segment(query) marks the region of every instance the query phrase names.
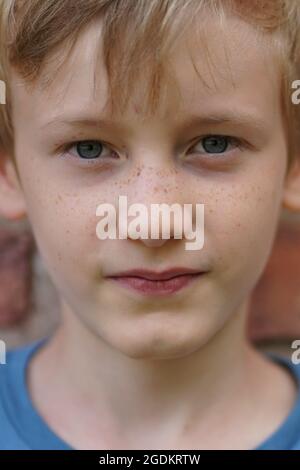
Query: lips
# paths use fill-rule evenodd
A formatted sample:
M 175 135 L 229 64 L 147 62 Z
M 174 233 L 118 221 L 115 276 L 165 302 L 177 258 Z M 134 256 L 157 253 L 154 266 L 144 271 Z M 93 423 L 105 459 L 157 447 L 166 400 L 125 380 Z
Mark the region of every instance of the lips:
M 142 269 L 136 269 L 115 274 L 112 276 L 108 276 L 108 278 L 116 282 L 122 286 L 132 289 L 140 293 L 148 295 L 163 295 L 175 293 L 191 283 L 204 273 L 198 270 L 186 268 L 181 268 L 175 267 L 162 272 L 158 272 Z

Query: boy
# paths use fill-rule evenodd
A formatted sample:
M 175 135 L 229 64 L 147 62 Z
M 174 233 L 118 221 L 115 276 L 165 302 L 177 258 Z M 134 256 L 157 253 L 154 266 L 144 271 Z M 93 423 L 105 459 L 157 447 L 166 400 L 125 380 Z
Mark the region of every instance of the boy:
M 251 293 L 265 266 L 272 247 L 282 206 L 300 211 L 300 174 L 297 158 L 297 122 L 299 109 L 290 102 L 291 82 L 298 78 L 296 65 L 298 2 L 293 0 L 230 1 L 96 0 L 5 0 L 1 2 L 1 77 L 7 86 L 7 104 L 1 107 L 1 214 L 10 220 L 28 216 L 40 252 L 61 299 L 61 322 L 55 333 L 39 342 L 9 352 L 6 365 L 0 369 L 0 448 L 10 449 L 300 449 L 300 371 L 292 362 L 265 357 L 245 341 L 245 322 Z M 97 205 L 104 202 L 117 206 L 119 194 L 127 196 L 129 204 L 140 203 L 149 208 L 152 203 L 205 204 L 205 246 L 199 251 L 184 250 L 185 240 L 175 238 L 173 225 L 169 239 L 136 238 L 99 240 L 95 234 Z

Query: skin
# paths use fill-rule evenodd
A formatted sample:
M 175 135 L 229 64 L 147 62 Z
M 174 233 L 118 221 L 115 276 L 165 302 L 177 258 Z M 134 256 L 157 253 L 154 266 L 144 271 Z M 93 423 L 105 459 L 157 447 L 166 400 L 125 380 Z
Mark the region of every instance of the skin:
M 298 211 L 300 207 L 300 179 L 297 167 L 286 177 L 287 144 L 280 103 L 279 73 L 276 62 L 261 40 L 257 48 L 253 46 L 258 40 L 252 27 L 228 17 L 228 27 L 222 34 L 213 21 L 209 24 L 211 52 L 217 66 L 211 74 L 203 47 L 193 41 L 193 57 L 206 82 L 212 83 L 212 75 L 217 85 L 209 91 L 196 74 L 186 48 L 187 42 L 182 39 L 170 61 L 179 84 L 182 100 L 179 111 L 175 106 L 175 95 L 170 87 L 165 103 L 153 118 L 142 119 L 140 89 L 136 88 L 127 111 L 112 126 L 74 127 L 58 124 L 58 118 L 65 120 L 71 116 L 102 117 L 107 90 L 104 66 L 98 72 L 101 82 L 95 99 L 90 78 L 96 44 L 101 32 L 99 25 L 91 25 L 83 32 L 70 60 L 62 69 L 57 81 L 47 91 L 38 84 L 30 90 L 15 71 L 12 76 L 13 115 L 16 159 L 21 181 L 19 185 L 11 160 L 3 159 L 0 206 L 3 215 L 11 219 L 29 217 L 40 252 L 60 296 L 62 321 L 52 338 L 30 361 L 28 373 L 28 385 L 34 405 L 48 424 L 59 436 L 78 449 L 151 448 L 204 449 L 251 448 L 256 446 L 280 425 L 293 405 L 296 394 L 295 386 L 288 373 L 256 351 L 247 341 L 244 333 L 250 295 L 266 264 L 276 232 L 282 205 Z M 205 203 L 205 246 L 197 252 L 184 250 L 185 240 L 98 240 L 95 234 L 97 205 L 104 201 L 117 205 L 119 194 L 127 195 L 129 203 Z M 105 279 L 106 275 L 137 267 L 162 270 L 173 266 L 185 266 L 207 271 L 205 275 L 186 289 L 165 299 L 141 297 Z M 63 155 L 61 147 L 75 141 L 97 139 L 111 145 L 102 150 L 107 155 L 114 150 L 119 156 L 87 168 L 73 149 Z M 204 154 L 200 139 L 208 133 L 234 136 L 242 141 L 239 147 L 231 146 L 223 156 Z M 217 123 L 204 123 L 205 117 L 231 112 L 248 117 Z M 183 123 L 196 113 L 204 121 L 185 128 Z

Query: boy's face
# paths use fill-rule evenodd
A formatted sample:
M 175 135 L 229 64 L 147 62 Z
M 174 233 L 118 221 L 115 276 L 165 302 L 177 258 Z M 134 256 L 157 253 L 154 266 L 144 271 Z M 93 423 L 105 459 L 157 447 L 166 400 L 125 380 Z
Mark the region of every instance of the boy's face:
M 139 110 L 143 88 L 133 90 L 128 111 L 112 124 L 75 124 L 70 121 L 106 119 L 102 112 L 107 94 L 107 81 L 104 67 L 96 73 L 98 84 L 97 94 L 93 94 L 93 69 L 100 30 L 99 25 L 91 25 L 81 36 L 68 63 L 64 67 L 48 91 L 38 85 L 31 91 L 17 75 L 13 76 L 12 86 L 16 155 L 27 210 L 40 251 L 63 300 L 64 309 L 96 335 L 115 348 L 132 357 L 175 357 L 191 353 L 209 341 L 240 312 L 264 267 L 271 249 L 281 208 L 287 161 L 287 146 L 280 104 L 280 78 L 276 62 L 249 26 L 232 17 L 228 22 L 227 35 L 212 21 L 208 26 L 211 63 L 207 62 L 206 48 L 194 42 L 192 53 L 197 68 L 210 88 L 206 86 L 196 73 L 183 41 L 170 59 L 182 98 L 180 110 L 175 108 L 175 91 L 169 88 L 164 104 L 155 117 L 143 120 Z M 203 250 L 187 251 L 184 239 L 169 239 L 160 244 L 150 240 L 99 240 L 96 235 L 96 206 L 105 202 L 118 206 L 118 195 L 128 196 L 128 205 L 136 202 L 145 204 L 150 209 L 150 203 L 203 203 L 205 207 L 205 241 Z M 183 266 L 207 272 L 188 287 L 166 297 L 147 296 L 131 291 L 104 277 L 122 271 L 137 268 L 161 271 L 176 266 Z M 89 163 L 77 153 L 76 145 L 69 150 L 62 147 L 83 140 L 99 140 L 103 146 L 98 157 Z M 202 139 L 208 134 L 234 137 L 221 154 L 212 153 Z M 185 123 L 195 114 L 201 119 L 186 127 Z

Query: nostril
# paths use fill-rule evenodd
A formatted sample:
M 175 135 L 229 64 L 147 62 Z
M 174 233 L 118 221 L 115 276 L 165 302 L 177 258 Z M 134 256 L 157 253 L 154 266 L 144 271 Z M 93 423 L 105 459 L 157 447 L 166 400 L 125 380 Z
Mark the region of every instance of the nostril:
M 167 239 L 161 239 L 163 238 L 158 239 L 152 238 L 141 238 L 143 237 L 139 238 L 136 240 L 142 241 L 144 245 L 150 248 L 157 248 L 163 246 L 171 237 Z M 129 238 L 131 238 L 130 235 Z

